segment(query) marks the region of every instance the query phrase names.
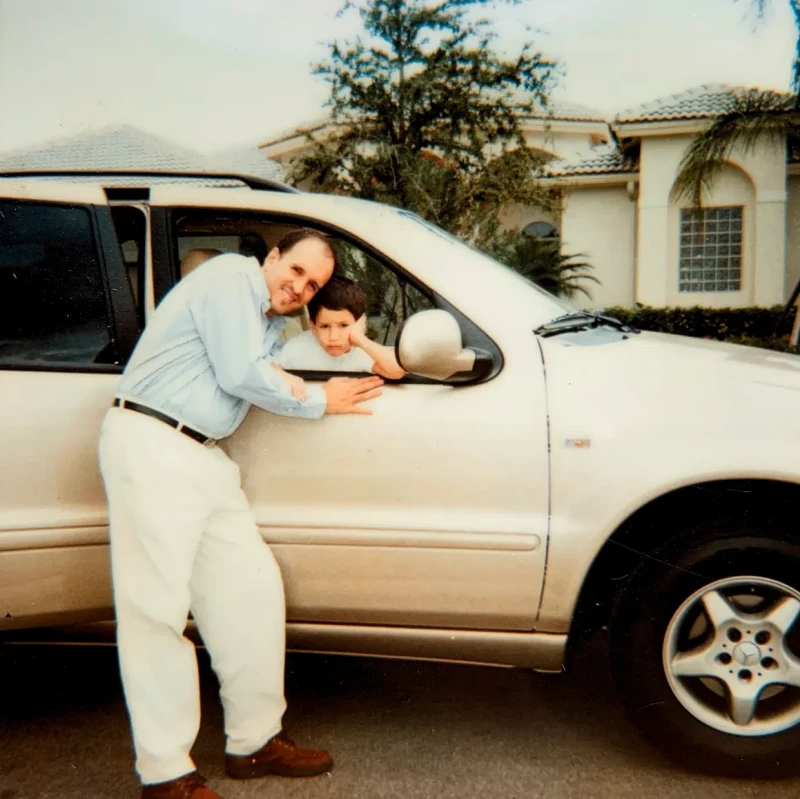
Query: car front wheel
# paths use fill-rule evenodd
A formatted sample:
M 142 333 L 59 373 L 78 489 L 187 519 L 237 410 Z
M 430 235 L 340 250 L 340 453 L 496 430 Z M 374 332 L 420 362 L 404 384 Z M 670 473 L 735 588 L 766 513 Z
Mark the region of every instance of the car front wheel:
M 800 774 L 800 623 L 800 547 L 790 539 L 790 531 L 729 525 L 705 534 L 677 534 L 671 546 L 641 564 L 618 601 L 611 628 L 611 654 L 614 677 L 629 714 L 644 736 L 667 754 L 695 769 L 732 776 L 779 778 Z

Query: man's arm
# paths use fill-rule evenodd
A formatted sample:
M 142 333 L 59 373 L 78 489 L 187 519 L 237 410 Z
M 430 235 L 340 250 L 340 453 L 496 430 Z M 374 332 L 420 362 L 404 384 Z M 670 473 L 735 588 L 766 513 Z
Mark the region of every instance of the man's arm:
M 301 378 L 287 372 L 276 363 L 270 363 L 271 368 L 287 382 L 293 397 L 300 400 L 304 400 L 307 395 L 307 390 L 305 381 Z
M 377 374 L 390 379 L 401 379 L 406 373 L 398 363 L 394 352 L 394 348 L 377 344 L 366 336 L 366 317 L 362 316 L 350 330 L 350 339 L 351 345 L 361 348 L 374 362 L 373 371 Z
M 211 284 L 208 291 L 190 303 L 190 310 L 220 387 L 226 392 L 265 410 L 285 416 L 318 419 L 325 413 L 369 412 L 358 407 L 360 403 L 379 395 L 381 382 L 375 377 L 356 382 L 360 385 L 344 384 L 339 381 L 329 381 L 327 385 L 309 385 L 305 400 L 293 397 L 287 384 L 263 355 L 261 315 L 261 301 L 245 271 L 233 270 Z

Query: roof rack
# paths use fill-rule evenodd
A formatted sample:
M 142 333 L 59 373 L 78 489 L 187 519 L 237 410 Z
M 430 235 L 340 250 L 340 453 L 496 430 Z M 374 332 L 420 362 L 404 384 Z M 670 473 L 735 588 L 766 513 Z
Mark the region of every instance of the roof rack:
M 59 169 L 51 168 L 17 169 L 7 170 L 0 168 L 0 178 L 39 177 L 75 177 L 79 176 L 114 177 L 171 177 L 195 179 L 217 179 L 238 180 L 253 190 L 275 191 L 289 193 L 302 193 L 297 189 L 285 183 L 244 173 L 228 171 L 159 170 L 152 170 L 132 168 L 128 169 L 106 169 L 76 168 Z

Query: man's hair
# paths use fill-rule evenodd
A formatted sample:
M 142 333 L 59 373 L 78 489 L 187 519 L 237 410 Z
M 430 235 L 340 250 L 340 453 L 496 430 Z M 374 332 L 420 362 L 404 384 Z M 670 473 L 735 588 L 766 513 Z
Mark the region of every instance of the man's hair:
M 334 262 L 334 274 L 338 266 L 335 250 L 326 235 L 318 231 L 308 228 L 299 228 L 291 231 L 283 236 L 275 246 L 282 255 L 293 248 L 294 246 L 307 239 L 316 239 L 324 244 Z
M 317 292 L 308 303 L 308 311 L 311 321 L 316 322 L 319 313 L 322 308 L 335 311 L 348 310 L 357 321 L 365 312 L 366 300 L 364 292 L 355 282 L 348 278 L 335 275 L 330 281 Z

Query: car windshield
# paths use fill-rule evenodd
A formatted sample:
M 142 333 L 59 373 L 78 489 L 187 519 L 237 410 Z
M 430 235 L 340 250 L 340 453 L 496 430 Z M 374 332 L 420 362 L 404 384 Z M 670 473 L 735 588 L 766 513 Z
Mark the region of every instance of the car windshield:
M 476 255 L 483 259 L 489 267 L 511 274 L 528 288 L 535 292 L 542 301 L 542 305 L 546 307 L 551 319 L 576 312 L 575 308 L 563 299 L 547 291 L 533 281 L 523 275 L 518 271 L 495 259 L 464 241 L 456 237 L 434 224 L 412 212 L 402 209 L 395 209 L 395 213 L 399 216 L 412 221 L 420 225 L 455 247 L 468 250 L 471 254 Z

